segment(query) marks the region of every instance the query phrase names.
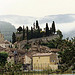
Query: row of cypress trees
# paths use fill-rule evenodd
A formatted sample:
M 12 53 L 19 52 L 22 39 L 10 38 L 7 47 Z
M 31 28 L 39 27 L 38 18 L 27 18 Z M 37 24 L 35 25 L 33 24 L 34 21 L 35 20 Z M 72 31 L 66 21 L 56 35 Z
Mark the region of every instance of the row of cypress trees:
M 46 26 L 42 32 L 42 30 L 39 25 L 38 20 L 36 20 L 36 25 L 34 22 L 33 27 L 32 26 L 30 30 L 28 27 L 28 25 L 25 29 L 23 25 L 23 30 L 21 26 L 17 29 L 18 34 L 19 33 L 20 33 L 24 34 L 22 36 L 22 40 L 28 39 L 26 40 L 37 38 L 49 36 L 55 34 L 56 30 L 55 26 L 55 22 L 53 21 L 52 25 L 49 29 L 48 23 L 46 23 Z M 16 42 L 16 35 L 13 31 L 12 39 L 12 43 Z

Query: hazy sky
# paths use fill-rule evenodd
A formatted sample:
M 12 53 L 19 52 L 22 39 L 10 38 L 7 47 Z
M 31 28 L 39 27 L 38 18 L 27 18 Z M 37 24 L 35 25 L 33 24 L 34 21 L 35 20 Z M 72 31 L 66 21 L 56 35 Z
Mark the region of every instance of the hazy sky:
M 75 0 L 0 0 L 0 15 L 18 15 L 29 16 L 42 17 L 48 15 L 64 14 L 75 14 Z

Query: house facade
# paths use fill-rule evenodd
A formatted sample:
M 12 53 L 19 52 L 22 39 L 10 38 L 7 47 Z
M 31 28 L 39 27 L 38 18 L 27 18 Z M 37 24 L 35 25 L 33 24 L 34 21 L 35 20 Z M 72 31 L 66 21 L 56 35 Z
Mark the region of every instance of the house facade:
M 58 69 L 58 63 L 59 63 L 58 59 L 58 55 L 55 53 L 37 53 L 33 55 L 33 70 L 41 70 L 50 69 L 54 70 Z

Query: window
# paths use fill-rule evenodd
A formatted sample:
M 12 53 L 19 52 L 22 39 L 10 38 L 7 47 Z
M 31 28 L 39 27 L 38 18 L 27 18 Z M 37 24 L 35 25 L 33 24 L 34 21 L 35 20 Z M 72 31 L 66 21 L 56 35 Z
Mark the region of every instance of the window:
M 11 60 L 11 55 L 10 58 Z
M 38 60 L 37 61 L 38 63 Z
M 14 51 L 14 54 L 17 54 L 17 51 Z
M 52 60 L 52 62 L 55 62 L 55 60 Z

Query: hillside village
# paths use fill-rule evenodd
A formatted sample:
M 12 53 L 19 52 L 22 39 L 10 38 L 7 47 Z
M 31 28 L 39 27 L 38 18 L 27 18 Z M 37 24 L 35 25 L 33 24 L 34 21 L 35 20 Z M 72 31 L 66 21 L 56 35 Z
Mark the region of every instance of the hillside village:
M 59 37 L 60 36 L 56 34 L 49 36 L 49 34 L 46 38 L 45 36 L 43 37 L 36 38 L 27 40 L 22 40 L 24 41 L 17 40 L 13 45 L 11 42 L 7 41 L 5 41 L 3 36 L 0 32 L 0 52 L 3 52 L 4 51 L 8 53 L 8 58 L 7 59 L 8 63 L 12 63 L 10 64 L 16 63 L 14 64 L 21 63 L 25 65 L 23 66 L 27 66 L 23 68 L 25 69 L 30 66 L 33 66 L 35 64 L 36 64 L 35 56 L 36 57 L 38 57 L 37 60 L 37 61 L 40 61 L 42 58 L 45 60 L 40 62 L 42 63 L 40 63 L 38 62 L 37 65 L 39 64 L 43 65 L 44 63 L 48 65 L 53 65 L 53 67 L 50 68 L 57 69 L 58 69 L 58 67 L 56 68 L 52 68 L 54 67 L 55 64 L 55 66 L 59 64 L 58 63 L 57 60 L 58 62 L 57 51 L 58 53 L 59 49 L 50 49 L 49 47 L 40 45 L 39 42 L 41 43 L 42 42 L 47 42 L 51 40 Z M 47 59 L 43 57 L 48 57 L 47 56 L 50 58 L 51 57 L 50 62 L 47 62 Z M 27 44 L 31 46 L 29 48 L 25 48 L 25 44 L 26 46 Z M 18 34 L 16 34 L 18 39 L 18 37 L 22 37 L 17 35 L 23 35 L 21 34 L 16 33 Z M 55 57 L 56 58 L 52 57 L 52 56 L 53 54 Z M 41 59 L 38 59 L 40 56 Z M 31 69 L 33 67 L 29 68 Z M 35 30 L 35 27 L 34 28 Z M 34 67 L 33 68 L 34 70 Z
M 10 42 L 6 40 L 4 40 L 4 38 L 3 34 L 0 33 L 0 52 L 6 52 L 8 54 L 7 61 L 7 62 L 11 64 L 11 67 L 14 63 L 15 65 L 20 64 L 22 64 L 22 69 L 25 70 L 43 70 L 48 69 L 57 70 L 59 65 L 60 65 L 60 58 L 57 57 L 59 56 L 58 52 L 62 51 L 60 50 L 64 51 L 65 48 L 66 50 L 67 46 L 65 45 L 63 45 L 62 41 L 61 43 L 62 39 L 62 36 L 60 31 L 58 32 L 56 32 L 55 25 L 54 20 L 52 24 L 53 25 L 55 26 L 52 26 L 52 28 L 50 28 L 50 31 L 48 25 L 46 22 L 46 26 L 45 31 L 41 31 L 43 30 L 39 27 L 38 22 L 37 20 L 36 23 L 36 29 L 35 27 L 35 23 L 33 28 L 31 27 L 32 34 L 30 34 L 30 29 L 28 32 L 28 26 L 26 30 L 23 25 L 23 30 L 22 27 L 20 27 L 18 28 L 16 33 L 13 33 L 12 38 L 12 42 Z M 53 43 L 50 47 L 49 45 L 47 46 L 48 43 L 51 43 L 54 42 L 56 43 L 54 47 L 54 45 Z M 34 36 L 33 35 L 35 34 L 33 34 L 35 31 L 36 35 Z M 67 42 L 66 41 L 70 42 L 67 40 L 63 40 L 63 41 Z M 42 34 L 42 36 L 40 35 L 39 37 L 38 34 Z M 30 35 L 33 36 L 33 37 L 28 36 Z M 57 40 L 56 42 L 54 41 Z M 53 28 L 53 30 L 51 29 Z M 40 33 L 39 31 L 40 29 Z

